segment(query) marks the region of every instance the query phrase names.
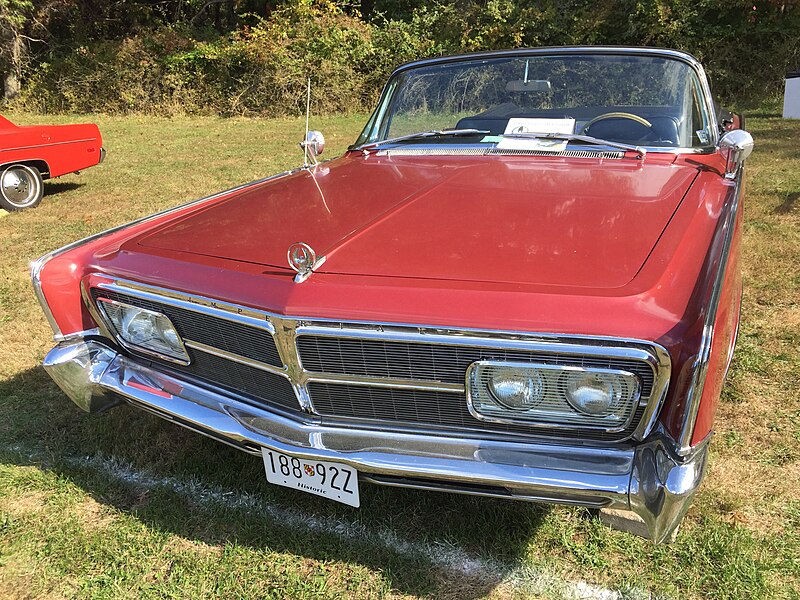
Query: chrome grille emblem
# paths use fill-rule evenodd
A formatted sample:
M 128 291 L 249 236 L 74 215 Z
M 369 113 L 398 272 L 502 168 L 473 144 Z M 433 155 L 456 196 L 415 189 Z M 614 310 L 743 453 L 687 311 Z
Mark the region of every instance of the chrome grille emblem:
M 308 244 L 301 242 L 296 242 L 290 246 L 287 255 L 289 266 L 296 271 L 295 282 L 300 283 L 309 277 L 313 271 L 325 261 L 325 257 L 317 257 L 315 252 Z

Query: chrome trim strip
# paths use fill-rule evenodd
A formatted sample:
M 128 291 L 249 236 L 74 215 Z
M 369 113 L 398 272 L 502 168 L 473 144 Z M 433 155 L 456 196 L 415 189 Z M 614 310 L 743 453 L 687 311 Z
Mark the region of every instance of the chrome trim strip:
M 571 498 L 567 495 L 554 495 L 546 496 L 514 493 L 513 489 L 506 488 L 505 492 L 476 489 L 450 482 L 442 482 L 434 480 L 416 479 L 406 479 L 392 480 L 379 475 L 359 474 L 359 480 L 382 486 L 411 489 L 426 491 L 443 492 L 474 496 L 547 503 L 574 506 L 580 506 L 598 509 L 606 507 L 610 504 L 610 500 L 600 497 L 594 500 L 589 497 Z
M 275 335 L 275 328 L 271 321 L 270 316 L 266 313 L 196 295 L 190 295 L 146 285 L 131 281 L 100 275 L 96 277 L 105 278 L 111 283 L 98 283 L 97 288 L 169 305 L 188 310 L 266 330 L 271 334 Z
M 743 175 L 743 168 L 741 168 L 736 180 L 732 183 L 733 187 L 729 212 L 723 225 L 724 237 L 718 266 L 713 280 L 708 308 L 704 318 L 703 332 L 699 351 L 692 367 L 693 371 L 692 380 L 687 395 L 688 399 L 682 422 L 680 434 L 677 441 L 679 445 L 678 452 L 681 456 L 690 453 L 692 449 L 691 441 L 693 436 L 708 369 L 714 333 L 714 325 L 716 321 L 722 289 L 725 277 L 739 210 Z
M 440 382 L 429 380 L 403 379 L 397 378 L 386 378 L 366 376 L 325 373 L 316 373 L 305 371 L 304 383 L 310 383 L 314 382 L 334 384 L 345 384 L 359 386 L 429 391 L 459 393 L 465 393 L 465 387 L 461 384 Z
M 43 256 L 31 262 L 30 267 L 30 274 L 33 288 L 38 301 L 54 334 L 54 340 L 58 341 L 65 338 L 47 302 L 42 289 L 41 276 L 41 272 L 48 261 L 56 255 L 54 252 Z
M 97 141 L 97 138 L 85 138 L 87 139 L 82 139 L 57 142 L 50 142 L 19 147 L 9 148 L 0 148 L 0 152 L 7 152 L 30 149 L 64 145 L 88 142 Z M 22 162 L 26 162 L 29 160 L 25 158 Z
M 323 336 L 327 337 L 421 343 L 439 345 L 462 345 L 493 349 L 523 350 L 557 354 L 573 354 L 637 360 L 651 362 L 654 355 L 643 348 L 654 344 L 638 340 L 593 336 L 582 336 L 469 329 L 448 329 L 400 324 L 396 325 L 387 323 L 370 324 L 374 329 L 349 328 L 359 322 L 338 322 L 348 327 L 336 329 L 317 325 L 301 325 L 297 328 L 298 336 Z M 586 345 L 587 341 L 598 345 Z
M 61 335 L 55 336 L 55 341 L 60 343 L 65 342 L 81 341 L 93 337 L 98 337 L 102 336 L 100 328 L 91 328 L 93 329 L 84 330 L 72 333 L 65 336 Z
M 492 146 L 469 146 L 465 147 L 438 145 L 433 145 L 421 143 L 413 147 L 399 146 L 378 150 L 375 155 L 380 157 L 403 156 L 476 156 L 480 157 L 489 156 L 533 156 L 563 158 L 576 158 L 620 160 L 626 156 L 624 152 L 602 150 L 598 148 L 575 150 L 550 151 L 542 150 L 507 149 L 498 149 Z
M 486 152 L 452 152 L 437 146 L 420 143 L 415 145 L 414 150 L 419 148 L 420 152 L 411 152 L 412 148 L 397 146 L 389 147 L 375 153 L 375 156 L 391 158 L 393 156 L 476 156 L 480 157 L 491 156 L 532 156 L 560 158 L 574 158 L 600 160 L 620 160 L 624 158 L 624 152 L 619 156 L 609 156 L 613 153 L 598 146 L 594 149 L 585 149 L 587 146 L 579 146 L 581 150 L 572 149 L 559 152 L 514 150 L 496 151 L 491 150 Z M 639 146 L 647 153 L 681 155 L 688 155 L 713 154 L 719 150 L 715 147 L 688 147 L 674 148 L 662 146 Z M 435 150 L 429 153 L 425 150 Z M 483 148 L 470 147 L 480 150 Z
M 666 393 L 671 371 L 671 362 L 668 352 L 660 345 L 649 341 L 596 336 L 583 336 L 469 329 L 456 329 L 417 325 L 386 323 L 380 324 L 365 322 L 290 317 L 219 301 L 199 295 L 180 292 L 101 274 L 94 274 L 99 289 L 130 295 L 266 329 L 272 334 L 301 407 L 307 412 L 316 414 L 307 384 L 313 381 L 449 392 L 464 392 L 464 386 L 426 380 L 410 380 L 316 373 L 305 370 L 300 359 L 296 338 L 305 335 L 449 345 L 467 345 L 486 348 L 522 350 L 536 352 L 634 360 L 647 363 L 653 371 L 654 379 L 650 396 L 640 402 L 646 405 L 640 423 L 631 438 L 643 440 L 652 429 Z M 92 310 L 94 306 L 87 289 L 83 296 Z
M 303 168 L 296 168 L 278 174 L 247 183 L 163 210 L 91 235 L 45 254 L 31 262 L 30 267 L 31 278 L 35 293 L 45 315 L 56 337 L 63 335 L 53 315 L 42 290 L 41 273 L 45 265 L 52 259 L 66 252 L 98 239 L 138 224 L 145 223 L 177 211 L 191 207 L 268 181 L 299 172 Z
M 282 369 L 269 364 L 254 360 L 210 346 L 205 344 L 186 339 L 184 342 L 185 346 L 204 353 L 212 355 L 261 370 L 267 372 L 290 379 L 286 369 Z
M 197 425 L 184 422 L 170 414 L 164 412 L 147 404 L 138 401 L 131 398 L 125 398 L 124 401 L 138 409 L 182 427 L 188 430 L 201 435 L 218 442 L 252 455 L 261 456 L 261 451 L 260 447 L 244 443 L 244 444 L 231 440 L 210 430 L 206 427 L 202 427 Z

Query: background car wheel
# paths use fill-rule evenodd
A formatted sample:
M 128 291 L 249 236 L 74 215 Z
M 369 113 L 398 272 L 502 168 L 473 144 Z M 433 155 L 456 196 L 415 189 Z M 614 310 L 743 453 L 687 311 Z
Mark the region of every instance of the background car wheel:
M 16 164 L 5 168 L 0 176 L 0 207 L 11 211 L 34 207 L 40 203 L 43 196 L 43 181 L 41 175 L 37 169 L 26 165 Z

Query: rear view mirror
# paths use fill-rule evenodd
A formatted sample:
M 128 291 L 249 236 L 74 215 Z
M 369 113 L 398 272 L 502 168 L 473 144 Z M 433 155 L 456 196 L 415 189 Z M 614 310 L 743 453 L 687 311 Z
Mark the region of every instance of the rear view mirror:
M 313 163 L 317 165 L 317 157 L 322 154 L 325 146 L 325 139 L 322 133 L 319 131 L 312 130 L 307 132 L 305 139 L 299 144 L 304 153 L 305 162 L 307 163 L 310 158 Z
M 722 155 L 726 159 L 725 176 L 726 179 L 734 179 L 745 159 L 749 156 L 753 149 L 754 144 L 752 136 L 744 130 L 739 129 L 730 131 L 723 135 L 719 142 L 719 148 Z
M 506 85 L 506 92 L 547 92 L 551 91 L 551 82 L 548 80 L 511 80 Z

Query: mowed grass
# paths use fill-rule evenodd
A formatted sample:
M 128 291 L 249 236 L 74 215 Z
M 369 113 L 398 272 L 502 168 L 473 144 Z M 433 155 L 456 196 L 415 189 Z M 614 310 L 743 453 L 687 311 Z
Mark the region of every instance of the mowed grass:
M 110 153 L 105 164 L 46 184 L 46 196 L 41 208 L 0 218 L 0 598 L 53 597 L 306 597 L 560 597 L 578 594 L 574 581 L 617 590 L 625 597 L 730 598 L 797 598 L 800 585 L 800 292 L 800 123 L 765 116 L 748 121 L 758 147 L 749 163 L 744 246 L 745 297 L 739 346 L 721 405 L 708 476 L 673 545 L 661 546 L 603 527 L 588 510 L 363 486 L 360 511 L 266 484 L 260 460 L 125 406 L 94 417 L 78 411 L 38 366 L 52 344 L 51 333 L 34 298 L 28 278 L 28 262 L 50 249 L 142 215 L 300 164 L 303 121 L 200 118 L 97 117 Z M 333 156 L 356 138 L 364 117 L 314 119 L 329 141 L 326 156 Z M 15 122 L 76 122 L 83 118 L 10 115 Z

